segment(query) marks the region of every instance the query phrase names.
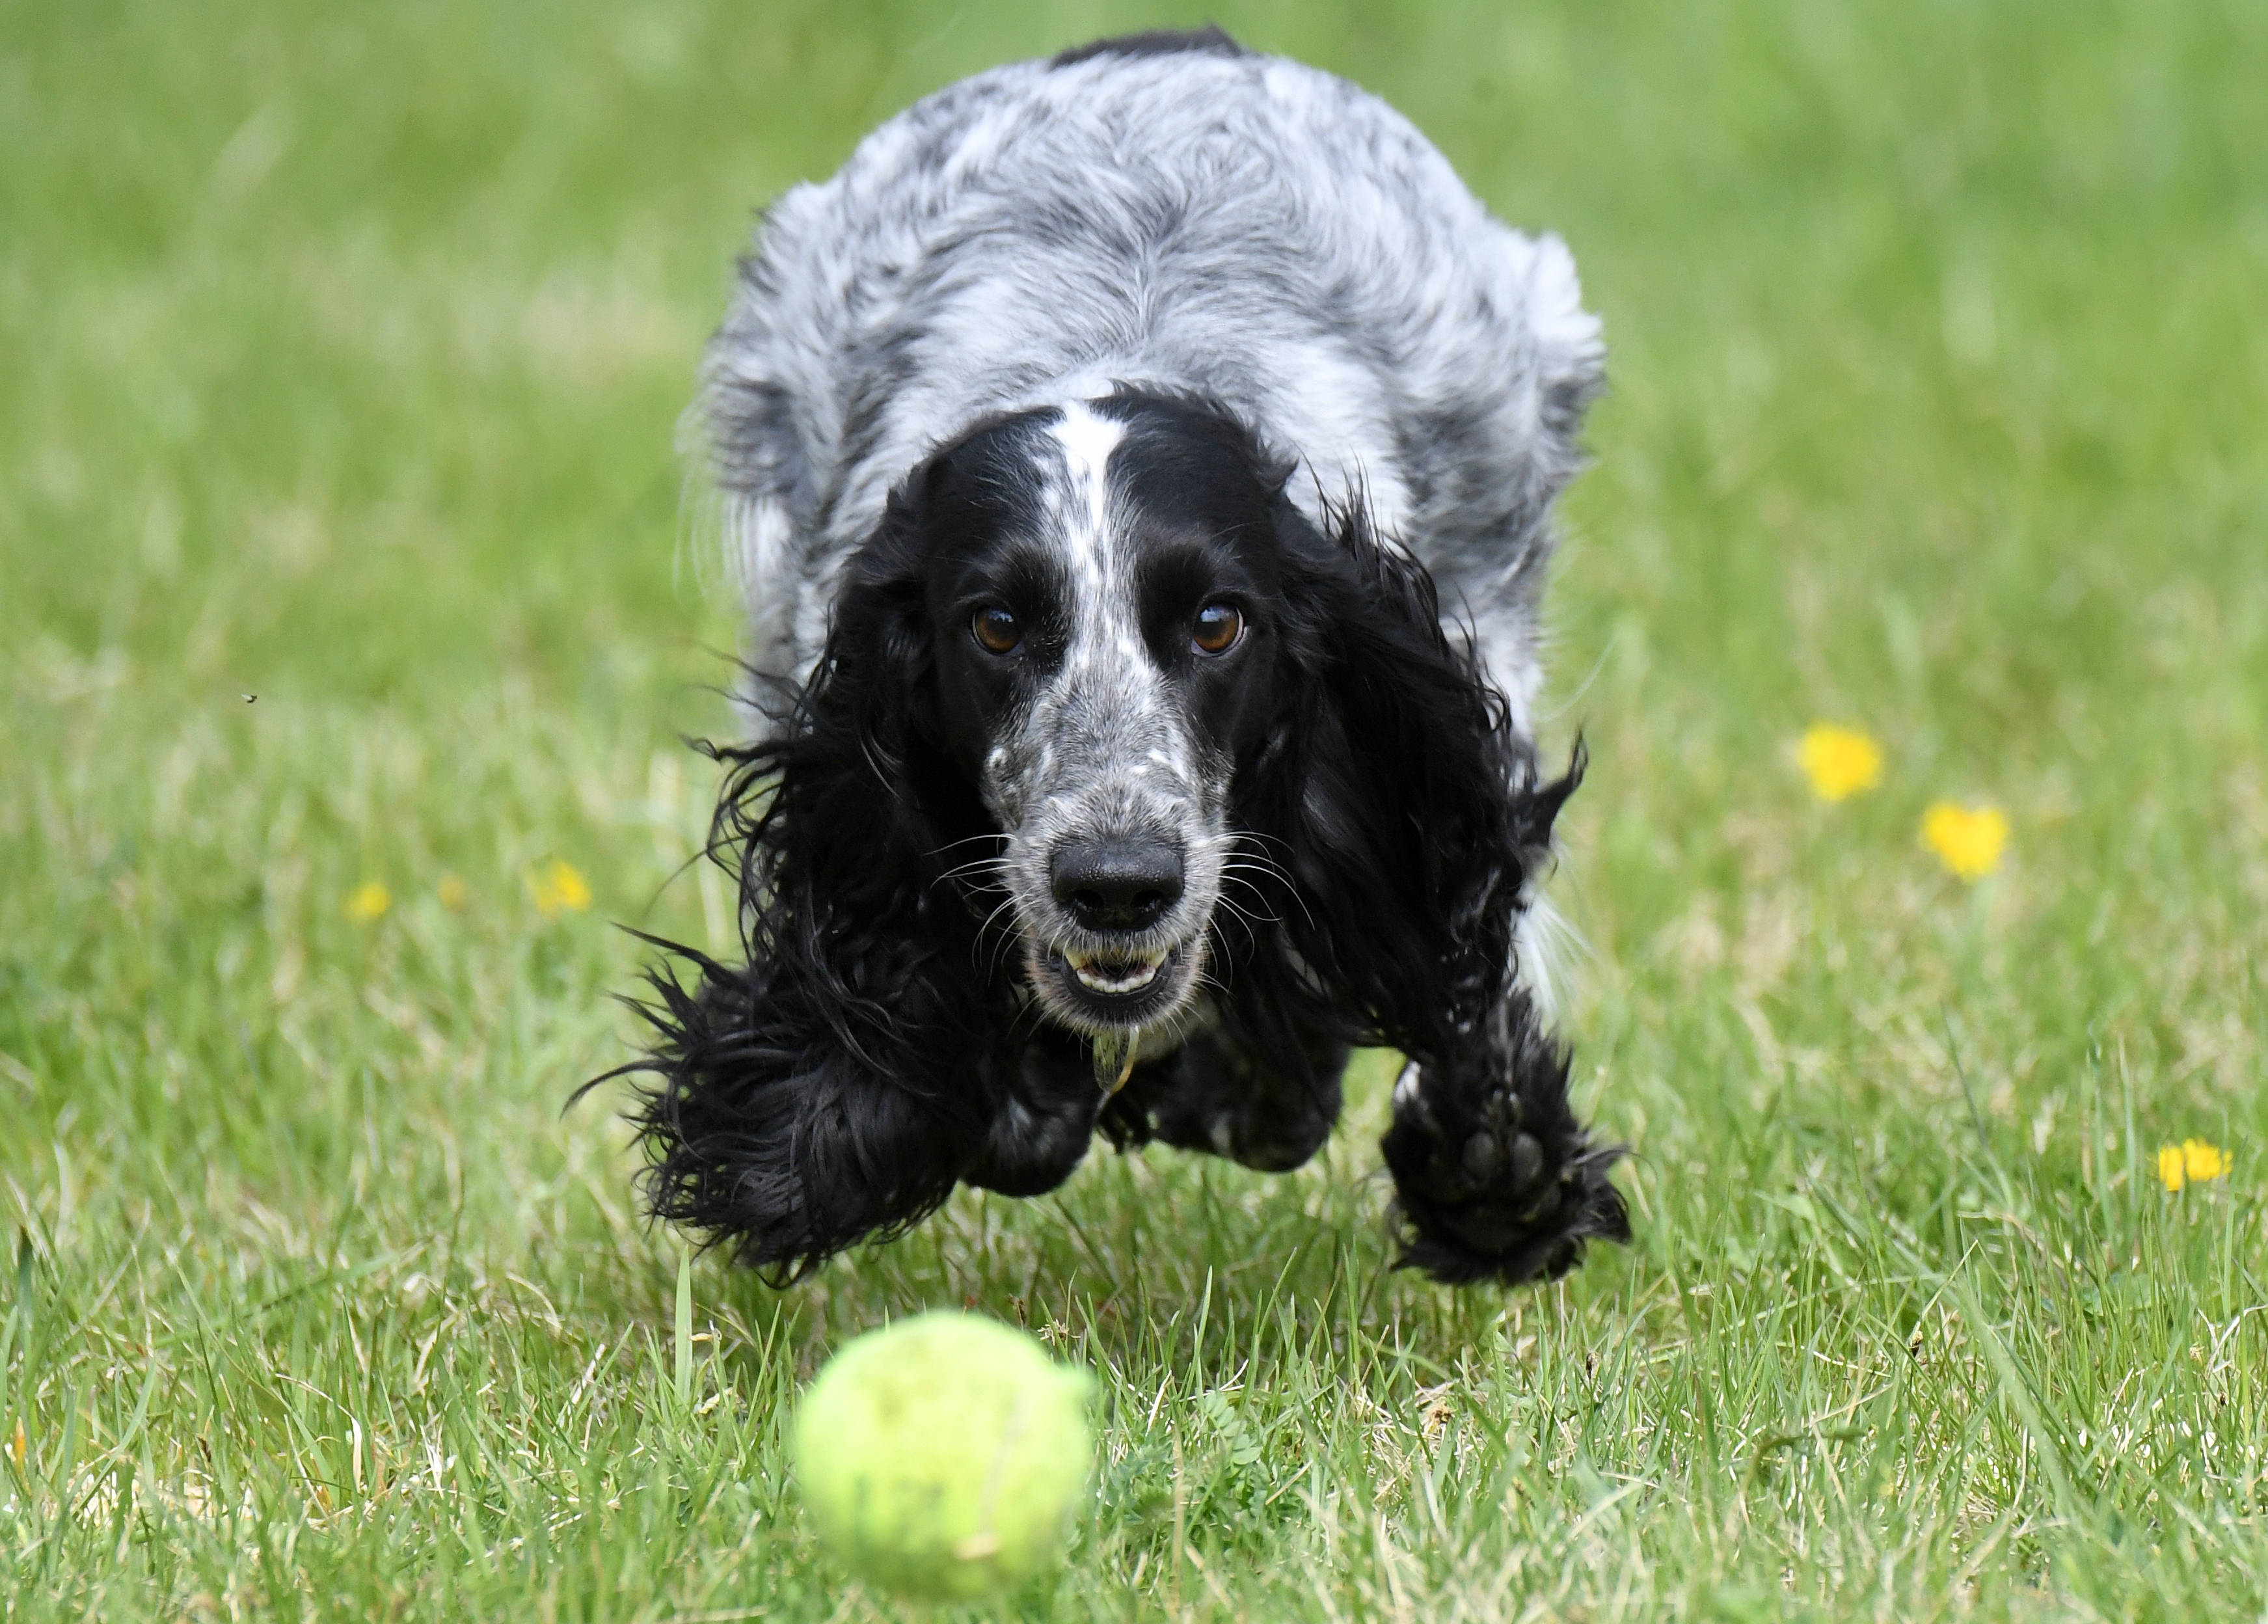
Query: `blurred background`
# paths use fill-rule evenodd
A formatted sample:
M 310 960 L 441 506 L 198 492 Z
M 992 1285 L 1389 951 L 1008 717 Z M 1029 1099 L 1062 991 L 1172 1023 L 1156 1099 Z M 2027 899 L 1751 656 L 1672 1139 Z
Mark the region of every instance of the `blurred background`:
M 927 89 L 987 65 L 1130 26 L 1200 16 L 1110 6 L 762 4 L 45 5 L 18 2 L 4 26 L 4 498 L 12 624 L 82 661 L 118 649 L 196 683 L 344 697 L 520 670 L 555 691 L 724 630 L 676 545 L 681 476 L 671 432 L 756 207 L 788 184 L 828 174 L 862 132 Z M 2257 530 L 2263 118 L 2247 95 L 2264 26 L 2249 6 L 1702 4 L 1230 6 L 1219 16 L 1245 40 L 1350 75 L 1406 110 L 1506 218 L 1567 236 L 1613 342 L 1615 394 L 1599 414 L 1561 608 L 1570 694 L 1623 616 L 1757 714 L 1881 690 L 1926 699 L 1948 745 L 2039 734 L 2044 671 L 2074 642 L 2140 659 L 2176 582 L 2204 582 Z M 2138 601 L 2124 563 L 2146 552 L 2157 567 Z
M 731 925 L 716 876 L 692 867 L 713 783 L 681 737 L 722 733 L 735 618 L 674 439 L 756 210 L 926 90 L 984 67 L 1130 28 L 1204 22 L 1351 77 L 1406 112 L 1505 219 L 1568 240 L 1611 351 L 1551 598 L 1550 746 L 1592 748 L 1557 892 L 1583 939 L 1567 1025 L 1587 1111 L 1641 1152 L 1627 1173 L 1640 1235 L 1555 1297 L 1575 1339 L 1631 1319 L 1679 1270 L 1733 1271 L 1768 1298 L 1816 1241 L 1808 1189 L 1964 1248 L 1957 1213 L 2021 1210 L 2065 1258 L 2129 1255 L 2075 1213 L 2117 1181 L 2132 1197 L 2157 1139 L 2263 1143 L 2268 757 L 2268 8 L 2245 0 L 1640 3 L 819 4 L 8 0 L 0 6 L 0 1217 L 80 1330 L 14 1375 L 35 1463 L 80 1389 L 159 1368 L 85 1326 L 180 1322 L 368 1266 L 292 1343 L 245 1332 L 243 1381 L 410 1336 L 451 1303 L 509 1341 L 516 1279 L 557 1307 L 561 1387 L 623 1316 L 666 1317 L 671 1244 L 639 1225 L 608 1096 L 561 1116 L 571 1088 L 628 1055 L 638 949 L 611 920 L 725 949 Z M 1329 1164 L 1285 1182 L 1151 1160 L 1090 1169 L 1064 1200 L 1144 1288 L 1186 1307 L 1300 1235 L 1314 1301 L 1340 1265 L 1376 1281 L 1387 1261 L 1367 1081 Z M 1025 1304 L 1083 1266 L 1052 1212 L 965 1200 L 903 1247 L 836 1270 L 782 1310 L 752 1281 L 703 1273 L 726 1318 L 785 1311 L 802 1347 L 923 1300 Z M 1363 1298 L 1362 1323 L 1471 1347 L 1506 1312 L 1393 1279 Z M 1883 752 L 1878 786 L 1830 805 L 1804 779 L 1796 742 L 1818 721 L 1862 729 Z M 1947 799 L 2006 816 L 2006 854 L 1972 885 L 1919 843 L 1924 808 Z M 1134 1190 L 1214 1216 L 1145 1242 Z M 2213 1257 L 2248 1281 L 2262 1244 L 2249 1206 Z M 1986 1202 L 1962 1145 L 2026 1170 Z M 159 1452 L 195 1465 L 189 1422 Z

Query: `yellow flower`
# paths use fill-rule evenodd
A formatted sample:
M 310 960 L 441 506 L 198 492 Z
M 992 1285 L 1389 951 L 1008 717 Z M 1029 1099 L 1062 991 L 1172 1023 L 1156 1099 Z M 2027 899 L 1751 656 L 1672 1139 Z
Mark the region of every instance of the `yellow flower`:
M 443 906 L 452 912 L 461 912 L 468 905 L 469 897 L 468 890 L 462 879 L 453 874 L 447 874 L 440 879 L 437 886 L 437 895 Z
M 349 919 L 358 924 L 367 924 L 376 921 L 388 912 L 392 904 L 391 892 L 381 882 L 372 880 L 364 882 L 350 893 L 344 905 L 344 912 Z
M 585 877 L 572 866 L 563 860 L 554 859 L 537 872 L 531 881 L 531 890 L 537 910 L 548 919 L 563 911 L 581 912 L 591 906 L 592 894 Z
M 2157 1155 L 2157 1174 L 2169 1192 L 2179 1192 L 2186 1184 L 2213 1180 L 2226 1176 L 2231 1169 L 2231 1158 L 2226 1150 L 2202 1140 L 2190 1138 L 2178 1146 L 2169 1144 L 2161 1148 Z
M 11 1450 L 17 1467 L 21 1471 L 26 1465 L 28 1451 L 28 1441 L 22 1421 L 19 1417 L 15 1422 L 11 1444 Z
M 1926 808 L 1921 829 L 1921 842 L 1938 855 L 1950 872 L 1972 883 L 1994 871 L 2000 860 L 2010 829 L 2005 814 L 1994 807 L 1966 808 L 1950 801 L 1939 801 Z
M 2191 1183 L 2223 1177 L 2230 1170 L 2231 1159 L 2226 1151 L 2205 1141 L 2191 1139 L 2183 1140 L 2182 1148 L 2185 1175 Z
M 1831 803 L 1874 787 L 1880 782 L 1884 760 L 1879 743 L 1864 731 L 1822 723 L 1812 726 L 1804 734 L 1799 750 L 1799 760 L 1816 794 Z

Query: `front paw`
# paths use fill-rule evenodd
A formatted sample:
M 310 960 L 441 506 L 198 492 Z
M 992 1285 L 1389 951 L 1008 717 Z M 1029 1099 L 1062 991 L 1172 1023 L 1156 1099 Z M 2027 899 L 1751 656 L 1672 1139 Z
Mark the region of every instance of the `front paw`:
M 1020 1054 L 989 1061 L 983 1074 L 983 1088 L 996 1101 L 982 1151 L 962 1179 L 969 1185 L 1020 1199 L 1044 1194 L 1062 1185 L 1083 1159 L 1093 1137 L 1101 1101 L 1086 1045 L 1064 1032 L 1044 1032 L 1035 1036 Z
M 1622 1148 L 1594 1146 L 1566 1104 L 1566 1058 L 1538 1033 L 1524 1033 L 1511 1061 L 1464 1075 L 1457 1068 L 1406 1067 L 1394 1090 L 1394 1122 L 1381 1146 L 1396 1183 L 1400 1212 L 1410 1233 L 1397 1267 L 1416 1267 L 1445 1284 L 1493 1280 L 1507 1284 L 1559 1277 L 1580 1262 L 1587 1240 L 1627 1240 L 1627 1212 L 1608 1174 Z
M 1340 1078 L 1349 1050 L 1336 1039 L 1317 1037 L 1304 1052 L 1286 1052 L 1267 1065 L 1225 1032 L 1200 1032 L 1168 1056 L 1138 1067 L 1130 1082 L 1104 1106 L 1100 1126 L 1121 1151 L 1155 1140 L 1182 1148 L 1220 1155 L 1257 1170 L 1282 1173 L 1306 1164 L 1329 1137 L 1341 1106 Z

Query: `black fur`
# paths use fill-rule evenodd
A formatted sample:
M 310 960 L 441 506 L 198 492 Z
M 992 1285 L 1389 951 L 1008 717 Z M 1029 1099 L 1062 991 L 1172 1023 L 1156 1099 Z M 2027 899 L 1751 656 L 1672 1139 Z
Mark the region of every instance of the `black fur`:
M 1210 24 L 1198 30 L 1151 30 L 1098 40 L 1061 51 L 1050 59 L 1049 65 L 1059 69 L 1104 55 L 1143 56 L 1190 52 L 1240 57 L 1252 54 L 1218 25 Z
M 1568 1057 L 1541 1029 L 1524 993 L 1515 993 L 1491 1021 L 1489 1039 L 1430 1067 L 1411 1060 L 1417 1087 L 1396 1089 L 1394 1121 L 1381 1145 L 1410 1235 L 1398 1266 L 1416 1267 L 1448 1284 L 1492 1279 L 1506 1283 L 1557 1278 L 1577 1265 L 1588 1239 L 1626 1241 L 1630 1232 L 1623 1200 L 1607 1177 L 1621 1148 L 1593 1147 L 1568 1105 Z
M 1270 642 L 1228 692 L 1204 700 L 1233 759 L 1231 822 L 1265 859 L 1210 933 L 1216 1021 L 1170 1053 L 1145 1057 L 1126 1089 L 1104 1104 L 1083 1039 L 1036 1018 L 996 889 L 972 863 L 1001 840 L 969 771 L 965 720 L 942 693 L 932 572 L 984 542 L 990 501 L 1014 499 L 1018 422 L 983 424 L 906 480 L 840 589 L 825 654 L 782 731 L 758 746 L 711 751 L 728 768 L 711 849 L 736 875 L 747 963 L 736 967 L 664 942 L 686 973 L 658 970 L 637 1112 L 651 1209 L 786 1280 L 865 1236 L 894 1236 L 933 1211 L 961 1181 L 1022 1196 L 1050 1190 L 1073 1170 L 1098 1126 L 1122 1148 L 1154 1139 L 1277 1170 L 1306 1162 L 1334 1125 L 1349 1045 L 1384 1044 L 1407 1053 L 1421 1074 L 1383 1143 L 1410 1235 L 1403 1263 L 1451 1282 L 1558 1275 L 1592 1239 L 1626 1236 L 1623 1204 L 1605 1176 L 1617 1152 L 1594 1148 L 1568 1108 L 1566 1062 L 1513 981 L 1516 918 L 1582 764 L 1547 783 L 1464 645 L 1443 633 L 1432 578 L 1373 535 L 1359 499 L 1310 524 L 1285 492 L 1287 474 L 1238 422 L 1204 402 L 1123 395 L 1134 498 L 1211 513 L 1211 532 L 1247 552 Z

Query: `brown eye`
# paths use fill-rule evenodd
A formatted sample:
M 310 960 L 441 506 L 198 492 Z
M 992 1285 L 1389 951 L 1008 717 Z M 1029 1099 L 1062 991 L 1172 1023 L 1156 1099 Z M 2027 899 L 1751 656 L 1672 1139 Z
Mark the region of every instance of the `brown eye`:
M 1006 609 L 995 605 L 978 609 L 971 618 L 971 630 L 976 640 L 989 652 L 1004 655 L 1013 652 L 1021 644 L 1022 633 L 1015 616 Z
M 1244 628 L 1243 616 L 1235 607 L 1223 603 L 1212 603 L 1201 608 L 1196 617 L 1193 632 L 1193 646 L 1201 653 L 1216 655 L 1225 653 L 1239 641 Z

